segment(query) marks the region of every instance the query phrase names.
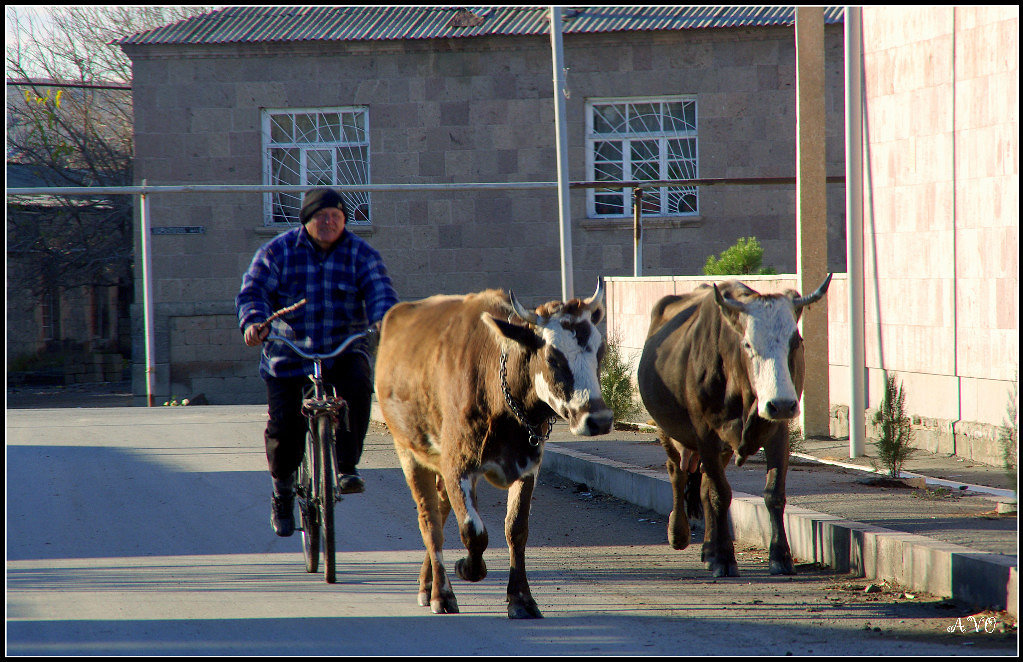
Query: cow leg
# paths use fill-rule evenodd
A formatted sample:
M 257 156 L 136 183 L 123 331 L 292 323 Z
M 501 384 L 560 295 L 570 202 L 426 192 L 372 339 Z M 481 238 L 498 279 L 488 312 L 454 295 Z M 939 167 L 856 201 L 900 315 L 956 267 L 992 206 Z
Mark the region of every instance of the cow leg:
M 667 531 L 669 544 L 673 549 L 682 550 L 687 548 L 691 540 L 691 533 L 685 505 L 685 488 L 688 478 L 687 467 L 683 466 L 683 458 L 674 442 L 670 439 L 662 440 L 662 444 L 667 451 L 668 457 L 666 464 L 672 488 L 673 500 L 673 506 L 669 518 Z
M 480 581 L 486 577 L 487 569 L 482 555 L 488 545 L 488 533 L 478 512 L 476 502 L 476 477 L 469 475 L 456 476 L 452 471 L 447 471 L 446 481 L 449 486 L 448 496 L 456 516 L 461 540 L 469 554 L 455 563 L 456 574 L 463 580 L 474 582 Z
M 729 447 L 720 453 L 720 457 L 716 460 L 713 455 L 702 455 L 703 479 L 701 487 L 701 494 L 704 510 L 705 532 L 701 558 L 714 577 L 739 576 L 733 543 L 728 524 L 728 512 L 733 494 L 725 476 L 725 468 L 733 452 Z
M 418 598 L 418 602 L 420 606 L 430 606 L 431 600 L 433 570 L 431 557 L 427 553 L 421 568 L 419 582 L 420 588 Z M 443 480 L 439 475 L 435 475 L 436 487 L 437 488 L 440 513 L 441 531 L 445 525 L 451 510 L 451 506 L 447 496 Z
M 513 619 L 542 618 L 542 614 L 531 595 L 525 568 L 525 551 L 528 534 L 528 520 L 532 495 L 535 484 L 535 474 L 526 474 L 509 486 L 505 530 L 510 555 L 510 568 L 507 592 L 508 616 Z
M 443 528 L 449 507 L 441 507 L 445 500 L 441 493 L 443 486 L 435 472 L 419 464 L 411 453 L 396 444 L 396 450 L 417 509 L 420 529 L 427 555 L 421 570 L 418 599 L 420 606 L 427 606 L 427 595 L 433 613 L 459 613 L 457 602 L 443 566 Z
M 702 507 L 700 497 L 701 476 L 699 455 L 697 451 L 684 448 L 682 466 L 687 475 L 684 490 L 685 510 L 692 528 L 695 522 L 703 519 Z
M 785 529 L 783 515 L 786 502 L 786 493 L 785 488 L 789 453 L 787 428 L 783 425 L 781 430 L 765 445 L 765 453 L 767 469 L 765 489 L 763 495 L 771 523 L 771 538 L 769 551 L 770 573 L 774 575 L 793 575 L 795 572 Z

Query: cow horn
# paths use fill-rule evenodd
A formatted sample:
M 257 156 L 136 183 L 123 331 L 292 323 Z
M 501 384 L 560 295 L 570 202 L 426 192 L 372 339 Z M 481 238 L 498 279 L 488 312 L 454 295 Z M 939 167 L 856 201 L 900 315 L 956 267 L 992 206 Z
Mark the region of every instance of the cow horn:
M 605 292 L 603 279 L 598 277 L 598 281 L 596 290 L 594 294 L 583 302 L 585 310 L 594 310 L 602 305 L 603 298 Z
M 829 273 L 822 284 L 813 292 L 809 295 L 800 297 L 795 297 L 792 301 L 794 309 L 798 310 L 815 302 L 822 298 L 826 292 L 832 278 L 833 274 Z
M 512 291 L 509 290 L 509 299 L 516 315 L 527 322 L 534 325 L 542 325 L 539 315 L 532 311 L 527 310 L 517 299 Z
M 722 295 L 719 290 L 716 283 L 713 286 L 716 302 L 724 309 L 729 309 L 740 313 L 745 311 L 745 304 L 731 298 L 727 298 Z

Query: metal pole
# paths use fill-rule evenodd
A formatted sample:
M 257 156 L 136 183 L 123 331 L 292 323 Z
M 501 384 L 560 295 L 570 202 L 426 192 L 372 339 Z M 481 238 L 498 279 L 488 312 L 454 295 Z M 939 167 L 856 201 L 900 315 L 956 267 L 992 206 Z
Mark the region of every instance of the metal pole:
M 553 57 L 554 102 L 559 198 L 559 230 L 561 254 L 562 298 L 566 301 L 574 296 L 572 257 L 570 197 L 569 184 L 567 130 L 565 123 L 565 99 L 566 95 L 565 72 L 563 61 L 562 28 L 562 12 L 561 7 L 550 6 L 550 27 Z
M 135 195 L 165 193 L 261 193 L 265 192 L 302 193 L 308 190 L 309 185 L 159 185 L 153 186 L 69 187 L 16 187 L 4 189 L 7 196 L 33 195 L 83 195 L 88 196 L 118 194 Z M 617 190 L 642 186 L 647 188 L 689 186 L 769 186 L 792 185 L 797 181 L 794 177 L 757 177 L 753 178 L 708 178 L 626 181 L 615 182 L 605 181 L 585 181 L 569 182 L 569 189 L 601 188 Z M 552 189 L 558 188 L 558 182 L 492 182 L 424 184 L 336 185 L 331 187 L 339 192 L 477 191 L 502 190 L 514 191 Z M 845 184 L 845 176 L 830 176 L 825 178 L 828 184 Z
M 847 286 L 850 347 L 849 458 L 856 458 L 865 455 L 865 364 L 864 331 L 863 252 L 863 138 L 862 35 L 861 8 L 846 6 L 844 21 L 845 45 L 845 117 L 846 188 Z
M 642 207 L 643 189 L 637 186 L 634 191 L 634 276 L 638 277 L 643 275 L 642 215 Z
M 146 364 L 145 375 L 148 407 L 154 406 L 154 387 L 155 375 L 154 344 L 153 340 L 154 332 L 153 306 L 151 268 L 151 240 L 149 202 L 147 195 L 143 192 L 140 196 L 140 220 L 143 290 L 145 360 Z M 146 180 L 142 180 L 145 187 Z

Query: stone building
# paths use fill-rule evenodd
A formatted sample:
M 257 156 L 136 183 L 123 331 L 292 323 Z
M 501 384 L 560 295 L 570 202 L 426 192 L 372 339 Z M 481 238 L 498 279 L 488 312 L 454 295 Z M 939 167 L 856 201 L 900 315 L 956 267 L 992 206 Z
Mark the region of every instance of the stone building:
M 6 216 L 6 372 L 9 386 L 63 385 L 124 380 L 130 354 L 130 268 L 127 260 L 110 259 L 109 241 L 118 239 L 119 211 L 109 198 L 63 198 L 45 195 L 9 199 Z M 41 174 L 38 166 L 11 162 L 6 165 L 7 188 L 38 188 L 52 185 L 53 170 Z M 81 227 L 104 229 L 90 236 L 76 231 Z
M 118 40 L 132 61 L 135 114 L 135 182 L 151 185 L 347 184 L 359 185 L 553 182 L 557 180 L 551 47 L 547 8 L 449 8 L 403 7 L 228 8 Z M 792 8 L 669 7 L 639 8 L 593 7 L 564 12 L 569 178 L 576 182 L 795 176 L 795 56 Z M 242 346 L 232 306 L 241 276 L 258 245 L 296 222 L 299 194 L 207 192 L 152 195 L 151 202 L 158 397 L 203 394 L 213 403 L 258 402 L 264 397 L 256 372 L 254 351 Z M 527 190 L 389 190 L 348 192 L 354 230 L 381 251 L 403 300 L 496 287 L 511 288 L 528 304 L 561 296 L 557 190 L 551 187 Z M 646 195 L 643 274 L 699 274 L 706 259 L 746 236 L 756 236 L 765 248 L 764 263 L 783 274 L 795 270 L 795 185 L 663 187 Z M 632 275 L 631 191 L 574 188 L 570 198 L 575 294 L 589 294 L 598 276 Z M 827 174 L 843 175 L 843 41 L 840 8 L 826 9 Z M 844 187 L 832 184 L 828 196 L 829 268 L 844 272 Z M 142 366 L 136 362 L 135 394 L 144 394 Z

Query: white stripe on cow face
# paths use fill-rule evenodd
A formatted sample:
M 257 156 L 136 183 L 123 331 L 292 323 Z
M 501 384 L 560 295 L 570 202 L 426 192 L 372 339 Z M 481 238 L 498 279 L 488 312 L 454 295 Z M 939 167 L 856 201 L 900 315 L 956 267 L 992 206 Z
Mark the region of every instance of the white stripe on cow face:
M 780 420 L 794 418 L 798 413 L 799 396 L 796 392 L 789 366 L 789 358 L 794 334 L 798 333 L 791 301 L 785 297 L 769 297 L 747 302 L 744 311 L 740 316 L 745 323 L 745 331 L 741 344 L 749 360 L 751 369 L 750 380 L 758 400 L 758 413 L 760 417 L 769 420 Z
M 548 404 L 559 415 L 569 422 L 573 434 L 588 436 L 605 433 L 610 430 L 613 415 L 603 401 L 599 380 L 599 352 L 603 342 L 602 336 L 590 320 L 590 312 L 586 312 L 580 317 L 555 315 L 543 326 L 537 328 L 546 345 L 543 352 L 546 363 L 543 369 L 534 376 L 534 387 L 538 397 Z

